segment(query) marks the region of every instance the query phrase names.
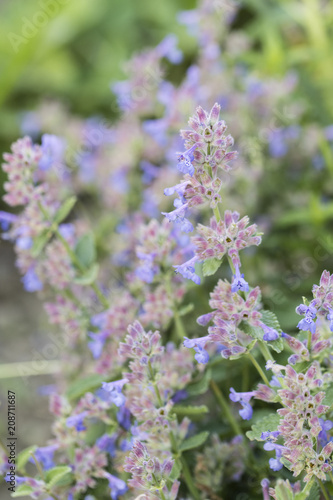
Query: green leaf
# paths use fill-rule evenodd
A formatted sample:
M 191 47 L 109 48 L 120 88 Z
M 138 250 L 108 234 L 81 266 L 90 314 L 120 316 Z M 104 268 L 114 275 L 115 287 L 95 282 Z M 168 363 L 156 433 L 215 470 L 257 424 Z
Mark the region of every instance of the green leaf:
M 205 260 L 203 264 L 203 275 L 205 276 L 209 276 L 215 274 L 218 269 L 222 263 L 222 260 L 215 258 L 211 258 L 206 260 Z
M 272 349 L 278 353 L 282 351 L 284 347 L 282 338 L 281 337 L 274 341 L 265 342 L 263 339 L 264 332 L 262 328 L 258 327 L 254 327 L 244 321 L 240 325 L 240 329 L 250 336 L 255 339 L 260 340 L 268 344 Z M 270 311 L 264 311 L 260 311 L 262 315 L 262 322 L 269 327 L 274 328 L 277 332 L 281 334 L 282 330 L 275 314 Z
M 289 460 L 284 457 L 281 457 L 280 460 L 287 469 L 290 470 L 292 464 Z
M 325 397 L 323 400 L 322 404 L 326 405 L 331 407 L 333 404 L 333 384 L 332 384 L 326 389 L 325 393 Z
M 274 329 L 279 333 L 283 332 L 282 331 L 282 330 L 277 317 L 272 311 L 267 310 L 263 310 L 261 311 L 260 311 L 262 315 L 262 322 L 266 325 Z
M 307 500 L 319 500 L 320 498 L 320 490 L 319 486 L 317 482 L 314 482 L 310 491 L 310 493 L 308 497 L 307 496 Z
M 210 380 L 211 380 L 212 373 L 211 368 L 207 369 L 200 381 L 191 384 L 186 387 L 186 390 L 189 396 L 195 396 L 200 394 L 204 394 L 208 389 Z
M 29 460 L 32 452 L 33 454 L 37 447 L 38 446 L 34 445 L 27 448 L 26 448 L 19 453 L 17 457 L 17 467 L 18 471 L 24 472 L 25 468 L 25 466 Z
M 92 284 L 97 278 L 99 270 L 99 264 L 95 263 L 84 273 L 74 279 L 74 283 L 79 285 L 83 285 L 83 286 Z
M 101 386 L 103 381 L 107 381 L 105 376 L 97 374 L 92 374 L 87 376 L 72 383 L 68 388 L 66 392 L 66 395 L 69 400 L 78 399 L 86 393 L 94 390 Z
M 320 498 L 320 490 L 318 484 L 314 482 L 309 492 L 300 492 L 295 494 L 294 499 L 295 500 L 319 500 Z
M 23 484 L 19 485 L 16 491 L 11 494 L 11 497 L 15 498 L 17 497 L 30 496 L 33 491 L 33 489 L 31 486 Z
M 74 195 L 66 200 L 60 208 L 56 213 L 53 220 L 54 223 L 57 224 L 61 223 L 69 214 L 74 206 L 77 200 L 77 199 Z
M 67 475 L 69 480 L 69 476 L 74 476 L 71 474 L 72 470 L 69 466 L 57 466 L 47 471 L 46 476 L 46 481 L 49 487 L 52 487 L 61 482 L 61 480 L 65 479 L 65 475 L 66 477 Z
M 85 268 L 89 268 L 94 262 L 96 258 L 96 252 L 94 235 L 90 232 L 82 236 L 78 241 L 75 248 L 75 253 L 77 257 L 80 262 Z
M 187 439 L 182 443 L 180 447 L 180 451 L 183 451 L 195 448 L 201 446 L 207 439 L 209 435 L 209 431 L 204 431 L 200 433 Z
M 294 495 L 290 486 L 287 482 L 287 484 L 283 481 L 278 481 L 276 485 L 275 490 L 277 500 L 292 500 L 294 499 Z
M 181 463 L 177 461 L 175 461 L 169 477 L 169 479 L 173 482 L 175 482 L 178 478 L 180 476 L 181 470 Z
M 172 412 L 179 416 L 184 416 L 186 415 L 191 416 L 200 415 L 206 413 L 210 412 L 209 411 L 208 407 L 206 405 L 194 406 L 188 406 L 176 405 L 172 408 Z
M 256 423 L 252 425 L 251 430 L 246 433 L 247 437 L 251 440 L 263 441 L 261 434 L 268 431 L 272 432 L 277 430 L 280 420 L 279 414 L 273 413 L 264 417 Z
M 194 308 L 194 304 L 192 303 L 189 304 L 181 308 L 178 313 L 180 315 L 178 316 L 183 316 L 187 314 L 193 310 Z
M 40 254 L 45 246 L 52 235 L 52 231 L 49 229 L 45 229 L 47 230 L 42 231 L 40 235 L 36 238 L 35 238 L 32 246 L 31 253 L 32 257 L 37 258 Z

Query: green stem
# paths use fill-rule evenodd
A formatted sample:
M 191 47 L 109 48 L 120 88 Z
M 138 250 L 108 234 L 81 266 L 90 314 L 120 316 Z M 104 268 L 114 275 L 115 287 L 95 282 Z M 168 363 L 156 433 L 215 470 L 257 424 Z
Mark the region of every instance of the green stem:
M 44 473 L 41 466 L 39 462 L 34 454 L 34 453 L 31 452 L 30 454 L 33 459 L 33 460 L 35 463 L 37 469 L 41 477 L 41 479 L 45 480 L 44 479 Z
M 308 332 L 307 344 L 307 348 L 310 354 L 311 350 L 312 336 L 312 334 L 310 330 Z
M 333 483 L 333 475 L 331 471 L 328 472 L 330 473 L 328 473 L 331 480 L 332 485 Z
M 177 335 L 180 341 L 183 342 L 186 333 L 185 331 L 183 323 L 178 311 L 176 309 L 174 312 L 174 317 Z
M 259 340 L 258 341 L 258 345 L 261 352 L 266 361 L 270 361 L 268 360 L 274 361 L 274 359 L 269 350 L 267 346 L 263 341 Z
M 162 400 L 155 378 L 153 370 L 150 359 L 148 362 L 148 364 L 149 374 L 154 387 L 155 392 L 158 402 L 158 403 L 160 406 L 160 407 L 164 406 Z
M 220 212 L 218 206 L 216 206 L 213 210 L 213 212 L 218 223 L 219 222 L 221 221 L 221 217 Z
M 270 383 L 268 379 L 263 371 L 261 367 L 257 361 L 249 351 L 247 354 L 247 355 L 250 359 L 260 375 L 265 384 L 269 387 L 270 387 Z
M 311 490 L 314 479 L 314 477 L 312 477 L 312 479 L 307 483 L 305 487 L 302 491 L 301 493 L 307 493 Z
M 235 419 L 230 410 L 230 408 L 222 393 L 216 383 L 212 380 L 210 382 L 210 386 L 221 408 L 222 412 L 222 414 L 226 417 L 234 431 L 236 435 L 241 435 L 242 433 L 238 423 Z
M 321 490 L 324 496 L 325 500 L 330 500 L 328 494 L 324 485 L 322 481 L 318 478 L 317 479 L 317 480 L 319 484 Z
M 159 490 L 160 495 L 162 500 L 166 500 L 166 498 L 162 490 Z
M 182 472 L 184 476 L 185 481 L 190 492 L 192 496 L 195 500 L 200 500 L 201 497 L 193 481 L 189 468 L 185 459 L 183 456 L 180 456 L 180 460 L 182 465 Z

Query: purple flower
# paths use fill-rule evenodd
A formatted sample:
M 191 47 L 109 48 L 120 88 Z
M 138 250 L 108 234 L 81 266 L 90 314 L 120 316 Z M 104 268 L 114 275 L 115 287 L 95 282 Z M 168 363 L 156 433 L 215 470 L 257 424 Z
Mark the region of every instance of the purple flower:
M 23 283 L 25 290 L 29 292 L 34 292 L 39 291 L 43 289 L 43 285 L 42 283 L 35 272 L 34 268 L 30 268 L 22 278 L 21 280 Z
M 123 405 L 125 403 L 126 399 L 124 395 L 122 394 L 122 390 L 123 386 L 129 381 L 125 378 L 114 382 L 108 382 L 110 383 L 104 382 L 102 384 L 102 389 L 106 392 L 108 397 L 107 398 L 110 403 L 114 403 L 115 405 L 119 407 Z
M 276 330 L 268 326 L 261 322 L 261 327 L 264 331 L 263 340 L 268 341 L 274 341 L 278 339 L 280 335 L 279 334 Z
M 313 334 L 315 333 L 316 329 L 316 324 L 314 320 L 316 318 L 317 312 L 316 308 L 315 307 L 310 305 L 308 306 L 301 304 L 296 308 L 296 312 L 301 315 L 305 315 L 305 317 L 298 323 L 297 327 L 301 330 L 307 331 L 308 330 Z
M 272 132 L 269 139 L 269 151 L 272 157 L 277 158 L 279 158 L 285 156 L 288 151 L 288 146 L 286 142 L 284 134 L 282 129 L 277 129 Z
M 182 198 L 183 198 L 186 187 L 188 184 L 187 180 L 186 182 L 185 180 L 184 182 L 177 184 L 174 186 L 167 188 L 164 190 L 164 194 L 167 196 L 174 195 L 172 194 L 177 193 L 181 199 Z
M 129 430 L 131 426 L 131 414 L 128 408 L 127 409 L 125 405 L 121 405 L 117 414 L 117 420 L 120 426 L 121 425 L 125 430 Z
M 41 152 L 42 150 L 43 155 L 39 162 L 39 168 L 42 170 L 48 170 L 52 166 L 63 167 L 64 154 L 65 150 L 65 141 L 55 135 L 48 134 L 44 134 L 42 137 Z
M 249 290 L 249 286 L 247 282 L 246 282 L 244 278 L 244 274 L 240 274 L 239 267 L 240 266 L 236 265 L 235 274 L 233 277 L 233 281 L 231 285 L 231 291 L 234 293 L 238 291 L 238 290 L 246 292 L 250 291 Z
M 321 418 L 319 418 L 319 422 L 321 427 L 321 430 L 318 435 L 318 440 L 321 446 L 323 447 L 329 442 L 327 441 L 333 440 L 333 437 L 328 438 L 327 431 L 333 428 L 333 422 L 329 420 L 324 420 Z
M 17 215 L 9 213 L 4 211 L 0 211 L 0 224 L 3 231 L 7 231 L 12 223 L 17 219 Z
M 127 177 L 128 177 L 128 173 L 126 169 L 122 168 L 121 168 L 112 173 L 110 177 L 110 182 L 113 188 L 113 189 L 122 194 L 126 194 L 128 191 L 129 187 Z
M 156 273 L 156 268 L 155 270 L 147 260 L 145 263 L 140 266 L 135 270 L 135 274 L 138 278 L 146 283 L 152 283 L 155 275 Z
M 171 212 L 167 213 L 163 212 L 161 213 L 171 222 L 175 222 L 180 224 L 181 230 L 185 232 L 190 232 L 194 230 L 193 226 L 185 217 L 187 211 L 188 205 L 188 203 L 182 203 L 181 199 L 176 199 L 174 202 L 174 206 L 177 208 Z
M 230 388 L 230 393 L 229 398 L 234 402 L 238 402 L 242 405 L 243 409 L 239 411 L 239 415 L 245 420 L 249 420 L 252 418 L 253 410 L 250 404 L 249 403 L 251 399 L 255 394 L 254 391 L 250 392 L 241 392 L 237 393 L 233 388 Z
M 194 158 L 193 151 L 198 147 L 195 143 L 191 148 L 182 153 L 179 152 L 175 154 L 179 155 L 178 156 L 178 164 L 177 166 L 180 172 L 184 174 L 188 173 L 192 177 L 195 171 L 194 167 L 192 164 L 192 162 Z
M 275 450 L 276 454 L 276 458 L 275 459 L 273 458 L 269 459 L 269 464 L 271 469 L 275 471 L 278 471 L 282 469 L 283 465 L 281 461 L 280 460 L 282 456 L 282 454 L 285 449 L 285 447 L 281 445 L 276 444 L 272 442 L 268 442 L 264 444 L 264 448 L 266 451 L 270 451 Z
M 206 337 L 203 337 L 195 339 L 189 339 L 185 337 L 185 339 L 183 345 L 188 348 L 192 348 L 196 351 L 195 358 L 199 363 L 205 364 L 208 363 L 209 359 L 209 355 L 208 353 L 204 348 L 209 339 L 207 335 Z
M 166 134 L 168 126 L 168 122 L 164 119 L 146 120 L 142 126 L 144 131 L 152 137 L 161 147 L 166 147 L 168 139 Z
M 106 434 L 104 434 L 104 435 L 97 439 L 96 444 L 100 450 L 105 451 L 112 457 L 114 457 L 116 452 L 116 445 L 117 435 L 110 436 Z
M 125 482 L 121 479 L 107 472 L 104 472 L 104 475 L 108 481 L 111 492 L 111 496 L 112 500 L 117 500 L 119 496 L 125 493 L 128 489 L 128 488 Z
M 81 413 L 80 414 L 71 416 L 66 419 L 66 423 L 67 427 L 75 427 L 78 432 L 86 430 L 86 428 L 83 423 L 85 418 L 87 417 L 88 413 L 89 412 L 85 411 Z
M 55 464 L 53 460 L 54 452 L 58 449 L 58 445 L 49 445 L 51 446 L 41 447 L 36 449 L 34 453 L 35 456 L 38 461 L 42 466 L 45 471 L 50 469 L 55 466 Z M 33 462 L 33 458 L 31 456 L 29 461 Z
M 89 332 L 89 336 L 92 340 L 88 343 L 88 347 L 92 353 L 94 359 L 98 359 L 101 355 L 104 347 L 105 341 L 108 335 L 108 333 L 107 332 L 95 333 Z
M 181 50 L 177 48 L 177 44 L 178 40 L 177 36 L 173 34 L 169 34 L 159 44 L 156 49 L 159 55 L 168 59 L 172 64 L 178 64 L 182 61 L 183 57 Z
M 142 180 L 143 183 L 148 184 L 158 176 L 160 172 L 160 169 L 156 166 L 149 162 L 145 160 L 143 160 L 140 164 L 141 170 L 143 171 Z
M 179 273 L 185 278 L 192 280 L 195 284 L 200 284 L 200 278 L 199 276 L 195 274 L 195 264 L 198 260 L 198 256 L 196 256 L 181 265 L 173 266 L 175 269 L 177 273 Z

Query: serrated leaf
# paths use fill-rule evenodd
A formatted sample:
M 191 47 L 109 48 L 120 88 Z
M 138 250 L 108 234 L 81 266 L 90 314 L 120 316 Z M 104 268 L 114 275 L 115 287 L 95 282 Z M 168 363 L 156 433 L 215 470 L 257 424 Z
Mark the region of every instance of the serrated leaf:
M 176 414 L 176 415 L 183 416 L 187 415 L 190 416 L 200 415 L 206 413 L 210 412 L 209 411 L 208 407 L 206 405 L 194 406 L 190 406 L 176 405 L 172 407 L 172 412 Z
M 33 489 L 31 486 L 23 484 L 19 485 L 16 491 L 11 494 L 11 497 L 14 498 L 26 496 L 30 496 L 33 491 Z
M 323 404 L 331 407 L 333 404 L 333 384 L 331 384 L 325 391 L 325 396 L 322 403 Z
M 37 238 L 35 238 L 31 249 L 31 253 L 32 257 L 37 258 L 40 254 L 45 246 L 52 235 L 52 231 L 48 229 L 43 231 L 42 232 Z
M 203 394 L 208 390 L 210 380 L 211 380 L 212 373 L 211 368 L 207 369 L 200 381 L 194 383 L 187 386 L 186 390 L 189 396 L 194 396 L 198 395 Z
M 309 496 L 308 495 L 307 500 L 319 500 L 320 498 L 320 489 L 318 483 L 314 482 L 311 488 Z
M 277 317 L 272 311 L 267 310 L 264 310 L 260 311 L 262 315 L 262 322 L 266 324 L 268 326 L 274 329 L 279 333 L 283 332 L 282 331 L 282 330 Z
M 61 223 L 69 214 L 74 206 L 77 200 L 77 199 L 74 195 L 66 200 L 60 208 L 56 213 L 53 219 L 53 223 L 57 224 Z
M 246 433 L 247 437 L 251 440 L 263 441 L 261 434 L 268 431 L 272 432 L 277 430 L 280 421 L 280 417 L 277 413 L 273 413 L 264 417 L 260 420 L 254 424 L 252 426 L 251 430 Z
M 93 233 L 86 233 L 79 239 L 75 247 L 75 253 L 82 266 L 86 268 L 90 268 L 94 262 L 96 258 L 95 240 Z
M 201 446 L 207 439 L 209 435 L 209 431 L 204 431 L 200 433 L 193 436 L 189 438 L 184 441 L 183 442 L 180 447 L 180 451 L 183 451 L 195 448 Z
M 181 471 L 181 463 L 177 461 L 175 461 L 169 477 L 169 479 L 173 482 L 177 480 L 180 475 Z
M 178 316 L 183 316 L 187 314 L 193 310 L 194 308 L 194 304 L 192 303 L 181 308 L 178 313 L 180 315 Z
M 295 494 L 294 499 L 295 500 L 319 500 L 320 498 L 320 490 L 318 485 L 315 481 L 312 486 L 310 492 L 300 492 Z
M 80 285 L 84 286 L 92 284 L 97 278 L 99 270 L 99 264 L 95 263 L 83 274 L 79 276 L 74 279 L 74 283 Z
M 72 469 L 68 466 L 57 466 L 53 468 L 48 470 L 46 474 L 46 481 L 48 485 L 50 488 L 54 486 L 60 482 L 68 475 L 72 472 Z
M 26 448 L 19 453 L 17 457 L 17 467 L 18 471 L 24 472 L 25 466 L 29 460 L 32 452 L 33 454 L 37 447 L 38 446 L 34 445 L 27 448 Z
M 205 276 L 209 276 L 215 274 L 218 269 L 222 263 L 222 260 L 215 258 L 211 258 L 206 260 L 205 260 L 203 264 L 203 275 Z
M 93 374 L 77 380 L 70 385 L 67 390 L 66 393 L 67 398 L 70 400 L 76 399 L 82 396 L 87 392 L 91 392 L 101 386 L 103 381 L 107 381 L 105 375 Z

